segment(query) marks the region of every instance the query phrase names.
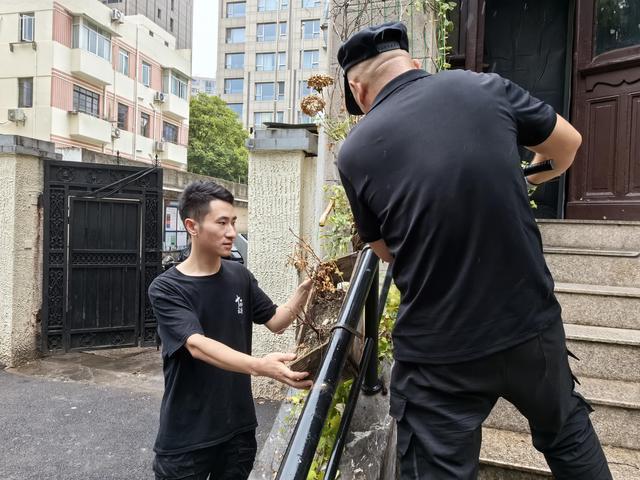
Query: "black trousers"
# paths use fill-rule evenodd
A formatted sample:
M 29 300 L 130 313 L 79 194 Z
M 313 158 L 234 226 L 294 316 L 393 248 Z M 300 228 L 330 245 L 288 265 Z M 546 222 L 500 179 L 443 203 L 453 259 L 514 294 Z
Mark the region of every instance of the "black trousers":
M 255 436 L 255 429 L 251 431 L 239 434 L 226 442 L 210 447 L 180 454 L 172 455 L 164 455 L 156 454 L 153 465 L 156 480 L 246 480 L 253 467 L 257 448 Z
M 556 480 L 607 480 L 612 479 L 602 448 L 589 418 L 592 409 L 582 396 L 574 390 L 574 378 L 569 367 L 563 323 L 559 320 L 534 338 L 519 345 L 477 360 L 449 365 L 431 365 L 396 362 L 392 371 L 390 413 L 397 421 L 398 476 L 403 480 L 471 480 L 477 478 L 483 421 L 487 418 L 498 398 L 502 397 L 509 401 L 529 420 L 534 448 L 543 453 Z

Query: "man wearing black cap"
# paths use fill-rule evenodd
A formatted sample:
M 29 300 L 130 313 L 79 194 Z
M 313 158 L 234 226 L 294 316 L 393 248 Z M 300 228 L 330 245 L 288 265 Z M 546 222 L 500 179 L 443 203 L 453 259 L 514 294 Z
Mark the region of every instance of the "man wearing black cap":
M 544 260 L 540 234 L 530 208 L 525 180 L 520 167 L 519 144 L 535 152 L 534 164 L 553 158 L 555 170 L 532 175 L 528 180 L 535 185 L 562 174 L 571 164 L 582 140 L 579 133 L 554 110 L 512 82 L 497 75 L 455 70 L 428 75 L 409 57 L 406 27 L 399 23 L 389 23 L 359 31 L 340 47 L 338 59 L 345 72 L 346 109 L 353 115 L 367 114 L 350 133 L 340 150 L 338 166 L 360 235 L 384 261 L 392 263 L 394 279 L 403 297 L 393 335 L 395 363 L 391 381 L 391 415 L 397 419 L 399 469 L 402 479 L 472 479 L 477 477 L 482 424 L 500 396 L 508 400 L 529 420 L 534 446 L 543 453 L 556 479 L 612 479 L 601 446 L 589 419 L 590 406 L 576 391 L 568 361 L 560 307 L 555 297 L 553 280 Z

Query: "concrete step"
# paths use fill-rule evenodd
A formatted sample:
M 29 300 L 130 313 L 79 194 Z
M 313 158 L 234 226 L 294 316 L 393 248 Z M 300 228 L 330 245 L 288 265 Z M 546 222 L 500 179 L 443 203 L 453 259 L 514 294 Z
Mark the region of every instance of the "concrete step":
M 581 385 L 577 385 L 577 389 L 589 402 L 595 410 L 591 416 L 592 421 L 602 444 L 632 449 L 640 450 L 640 383 L 607 380 L 584 377 L 580 377 Z M 500 399 L 484 424 L 489 427 L 526 433 L 530 431 L 525 418 L 518 412 L 516 408 L 504 399 Z
M 640 330 L 627 329 L 592 326 L 565 324 L 565 329 L 568 347 L 581 361 L 570 359 L 571 366 L 576 376 L 585 376 L 613 380 L 619 380 L 635 382 L 640 382 Z
M 608 221 L 547 220 L 539 219 L 538 223 L 542 236 L 544 245 L 549 246 L 613 250 L 640 250 L 640 222 Z
M 490 428 L 483 428 L 483 439 L 480 457 L 481 466 L 478 480 L 537 480 L 553 478 L 542 455 L 533 448 L 529 434 Z M 640 480 L 640 451 L 605 446 L 604 451 L 609 463 L 610 469 L 615 480 Z
M 565 283 L 557 282 L 555 286 L 556 295 L 562 306 L 564 322 L 572 324 L 599 326 L 640 330 L 640 288 L 628 287 L 613 287 L 596 285 Z
M 544 250 L 546 262 L 556 282 L 566 283 L 591 284 L 618 286 L 626 286 L 640 288 L 640 250 L 609 250 L 566 247 L 553 247 L 545 246 Z

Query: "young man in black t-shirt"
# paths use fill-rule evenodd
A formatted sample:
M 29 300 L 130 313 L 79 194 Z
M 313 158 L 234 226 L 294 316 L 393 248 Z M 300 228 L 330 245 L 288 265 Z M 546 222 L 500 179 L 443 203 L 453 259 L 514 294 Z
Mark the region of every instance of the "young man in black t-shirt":
M 310 279 L 303 282 L 286 304 L 277 307 L 259 287 L 255 278 L 243 265 L 223 258 L 229 256 L 236 233 L 233 197 L 225 188 L 211 182 L 196 181 L 186 187 L 180 198 L 179 213 L 192 242 L 191 254 L 184 262 L 157 277 L 149 287 L 149 294 L 157 320 L 162 349 L 165 390 L 161 405 L 159 430 L 154 448 L 156 454 L 153 467 L 157 480 L 245 480 L 251 471 L 256 453 L 255 429 L 257 425 L 249 375 L 269 377 L 296 388 L 308 388 L 312 385 L 307 373 L 291 371 L 285 363 L 296 358 L 294 353 L 272 353 L 260 358 L 251 356 L 252 324 L 263 324 L 274 333 L 280 333 L 289 326 L 303 308 L 310 288 Z
M 391 382 L 391 415 L 397 419 L 399 467 L 402 479 L 472 480 L 477 476 L 483 422 L 500 396 L 508 400 L 529 420 L 534 446 L 543 453 L 556 479 L 607 480 L 611 477 L 603 452 L 589 419 L 590 406 L 575 390 L 568 362 L 560 307 L 554 295 L 554 283 L 544 259 L 540 234 L 531 211 L 518 150 L 521 144 L 536 153 L 533 163 L 554 159 L 554 170 L 530 176 L 530 183 L 545 182 L 569 169 L 582 140 L 577 131 L 551 108 L 515 84 L 499 76 L 457 70 L 428 75 L 409 56 L 406 26 L 394 23 L 368 28 L 353 35 L 339 50 L 337 59 L 345 72 L 346 109 L 353 115 L 367 115 L 354 127 L 340 149 L 338 167 L 360 235 L 391 268 L 402 297 L 393 337 L 395 362 Z

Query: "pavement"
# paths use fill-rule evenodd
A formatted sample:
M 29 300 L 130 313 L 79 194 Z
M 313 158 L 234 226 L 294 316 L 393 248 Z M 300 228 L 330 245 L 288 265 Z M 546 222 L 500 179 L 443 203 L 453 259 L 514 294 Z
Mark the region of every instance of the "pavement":
M 153 479 L 151 464 L 153 457 L 152 447 L 156 432 L 163 385 L 160 354 L 153 348 L 129 348 L 86 352 L 78 352 L 47 357 L 14 369 L 0 369 L 0 480 L 62 480 Z M 256 399 L 256 410 L 259 424 L 257 435 L 259 451 L 266 440 L 278 411 L 279 402 Z

